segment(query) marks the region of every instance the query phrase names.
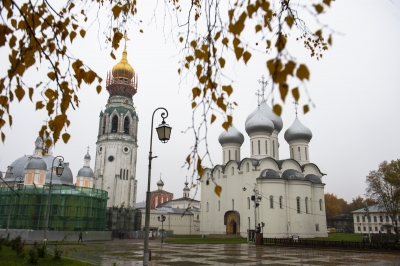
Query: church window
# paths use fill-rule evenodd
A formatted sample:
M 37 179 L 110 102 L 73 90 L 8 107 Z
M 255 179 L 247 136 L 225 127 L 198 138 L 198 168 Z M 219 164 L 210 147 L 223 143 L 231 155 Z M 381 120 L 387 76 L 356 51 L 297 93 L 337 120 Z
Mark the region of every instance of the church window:
M 209 203 L 207 201 L 206 207 L 206 211 L 209 212 Z
M 197 215 L 197 220 L 199 220 L 199 215 Z
M 306 197 L 305 200 L 305 208 L 307 214 L 308 212 L 308 197 Z
M 231 174 L 234 175 L 234 167 L 231 167 Z
M 237 155 L 237 150 L 235 150 L 235 160 L 238 160 Z
M 282 210 L 283 206 L 283 202 L 281 201 L 283 201 L 283 197 L 281 195 L 279 198 L 279 205 Z
M 260 140 L 258 140 L 258 153 L 260 156 Z
M 103 121 L 102 134 L 105 134 L 106 124 L 106 117 L 103 117 Z
M 301 154 L 300 147 L 298 147 L 298 160 L 301 160 Z
M 126 169 L 126 180 L 128 180 L 129 174 L 128 176 L 128 171 L 130 170 Z
M 225 151 L 223 151 L 223 161 L 225 164 Z
M 218 201 L 218 211 L 220 211 L 220 201 Z
M 120 178 L 121 180 L 123 176 L 122 175 L 122 167 L 120 170 Z
M 109 156 L 108 159 L 109 162 L 112 162 L 114 160 L 114 156 Z
M 374 216 L 374 221 L 376 224 L 377 220 L 377 216 Z
M 270 208 L 274 208 L 274 199 L 272 195 L 269 197 L 270 203 Z
M 307 147 L 305 147 L 305 157 L 307 161 L 308 159 Z
M 275 158 L 275 143 L 274 139 L 272 143 L 273 153 L 273 158 Z
M 316 230 L 317 231 L 319 231 L 319 224 L 315 224 Z
M 247 208 L 250 209 L 250 199 L 248 196 L 247 201 Z
M 268 154 L 268 142 L 266 139 L 265 144 L 265 153 Z
M 383 216 L 380 216 L 380 222 L 383 222 Z
M 358 231 L 361 231 L 361 227 L 358 227 Z
M 249 172 L 249 163 L 246 163 L 246 172 Z
M 250 222 L 250 217 L 248 217 L 248 227 L 250 230 L 251 220 Z
M 386 222 L 389 222 L 389 216 L 386 216 Z
M 130 121 L 128 117 L 125 117 L 124 122 L 124 134 L 129 134 L 129 131 Z
M 319 202 L 320 211 L 324 210 L 323 209 L 323 205 L 322 207 L 323 203 L 322 205 L 322 199 L 320 199 Z
M 296 198 L 297 208 L 297 213 L 300 213 L 300 197 L 298 197 Z
M 232 210 L 234 210 L 234 199 L 232 199 Z
M 294 159 L 294 152 L 292 147 L 291 152 L 291 158 Z
M 254 149 L 253 140 L 251 143 L 251 152 L 253 156 L 254 154 Z
M 364 233 L 366 231 L 366 227 L 364 225 L 363 229 Z
M 365 222 L 365 216 L 362 216 L 362 222 Z
M 228 155 L 228 160 L 231 160 L 231 151 L 230 150 L 228 151 L 229 157 Z
M 116 133 L 118 130 L 118 117 L 116 114 L 112 119 L 112 127 L 111 131 L 112 133 Z
M 360 222 L 359 216 L 355 216 L 357 217 L 357 222 Z

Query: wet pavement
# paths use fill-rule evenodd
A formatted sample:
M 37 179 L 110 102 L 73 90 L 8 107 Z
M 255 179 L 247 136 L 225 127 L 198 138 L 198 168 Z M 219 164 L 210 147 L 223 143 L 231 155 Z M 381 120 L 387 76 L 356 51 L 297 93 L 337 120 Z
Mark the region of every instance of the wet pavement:
M 152 266 L 165 265 L 183 265 L 187 266 L 214 265 L 226 266 L 231 265 L 349 265 L 400 265 L 400 252 L 385 252 L 373 253 L 376 251 L 370 250 L 365 252 L 345 250 L 333 250 L 302 248 L 304 249 L 272 246 L 257 246 L 246 244 L 175 244 L 167 243 L 161 244 L 159 239 L 149 241 L 152 255 L 152 261 L 148 264 Z M 143 257 L 143 239 L 138 239 L 126 240 L 116 240 L 105 242 L 87 242 L 83 245 L 75 246 L 64 246 L 64 253 L 67 257 L 99 265 L 137 266 L 142 265 Z

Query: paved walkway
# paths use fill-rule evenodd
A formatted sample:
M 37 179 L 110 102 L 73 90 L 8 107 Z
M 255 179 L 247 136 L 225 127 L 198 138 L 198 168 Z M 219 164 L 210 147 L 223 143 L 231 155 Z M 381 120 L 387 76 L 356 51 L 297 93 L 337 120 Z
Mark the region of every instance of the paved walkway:
M 306 248 L 302 249 L 284 247 L 268 246 L 257 246 L 245 244 L 160 244 L 160 239 L 150 241 L 150 248 L 152 252 L 152 261 L 148 264 L 152 266 L 165 265 L 182 265 L 189 266 L 212 265 L 226 266 L 235 265 L 280 265 L 383 265 L 387 266 L 392 265 L 400 265 L 400 253 L 380 253 L 349 251 L 322 250 Z M 64 250 L 66 251 L 69 258 L 73 258 L 99 265 L 112 265 L 116 262 L 118 266 L 131 266 L 142 265 L 143 255 L 143 240 L 134 239 L 136 240 L 115 240 L 107 242 L 88 242 L 84 245 L 76 246 L 65 246 Z

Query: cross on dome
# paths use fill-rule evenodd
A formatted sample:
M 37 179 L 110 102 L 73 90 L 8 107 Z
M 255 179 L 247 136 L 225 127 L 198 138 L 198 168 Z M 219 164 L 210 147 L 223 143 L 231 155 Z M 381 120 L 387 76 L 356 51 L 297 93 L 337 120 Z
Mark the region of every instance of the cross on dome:
M 234 108 L 232 103 L 228 103 L 228 107 L 227 107 L 229 112 L 229 116 L 230 114 L 232 117 Z
M 260 102 L 260 97 L 264 95 L 262 94 L 261 94 L 259 89 L 257 89 L 257 93 L 254 94 L 258 97 L 257 98 L 258 106 L 260 106 L 261 100 Z
M 126 42 L 130 40 L 127 35 L 127 31 L 125 30 L 123 38 L 125 39 L 125 44 L 124 49 L 126 49 Z
M 295 113 L 297 117 L 297 113 L 298 105 L 299 105 L 297 101 L 293 101 L 294 106 L 295 110 Z
M 261 91 L 262 101 L 264 98 L 265 93 L 266 89 L 267 84 L 268 86 L 268 81 L 266 81 L 264 76 L 263 74 L 260 80 L 258 80 L 259 84 L 261 84 Z

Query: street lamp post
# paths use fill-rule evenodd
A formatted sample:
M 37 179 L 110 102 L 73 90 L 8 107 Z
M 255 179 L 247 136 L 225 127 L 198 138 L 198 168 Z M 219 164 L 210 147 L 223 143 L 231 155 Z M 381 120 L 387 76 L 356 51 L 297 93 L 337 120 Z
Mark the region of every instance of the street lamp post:
M 18 190 L 22 190 L 24 186 L 23 176 L 18 176 L 14 178 L 13 186 L 14 188 L 17 178 L 18 178 L 17 188 Z M 11 206 L 13 198 L 13 194 L 11 194 L 10 202 L 9 207 L 7 223 L 6 231 L 6 235 L 8 235 L 9 230 L 9 226 L 11 213 Z M 0 178 L 12 191 L 15 194 L 19 197 L 20 195 L 12 188 L 9 185 L 2 177 L 2 173 L 0 171 Z
M 49 218 L 51 193 L 52 187 L 52 178 L 53 170 L 57 171 L 56 172 L 56 174 L 59 178 L 62 175 L 64 168 L 62 165 L 62 163 L 64 160 L 65 159 L 61 156 L 55 156 L 52 162 L 51 169 L 51 174 L 50 178 L 49 191 L 47 200 L 46 219 L 45 227 L 44 232 L 44 242 L 48 241 L 47 240 L 47 235 Z M 54 167 L 54 162 L 56 158 L 58 158 L 60 157 L 58 166 Z
M 156 128 L 158 137 L 162 143 L 167 143 L 170 138 L 171 131 L 171 127 L 165 123 L 164 119 L 168 117 L 168 112 L 164 107 L 159 107 L 153 112 L 151 126 L 150 145 L 149 158 L 148 156 L 149 161 L 148 170 L 148 183 L 146 195 L 146 203 L 145 226 L 144 247 L 143 266 L 147 266 L 149 261 L 149 234 L 150 212 L 150 193 L 151 171 L 151 163 L 153 158 L 157 158 L 152 156 L 152 147 L 153 129 L 153 125 L 154 115 L 157 110 L 162 109 L 167 113 L 162 113 L 161 116 L 163 120 L 161 124 Z
M 162 223 L 162 227 L 161 234 L 162 238 L 161 236 L 161 243 L 163 243 L 163 233 L 164 235 L 163 227 L 163 223 L 166 219 L 166 216 L 162 215 L 160 216 L 162 217 L 158 216 L 158 221 Z
M 254 201 L 254 214 L 255 228 L 254 239 L 253 239 L 255 242 L 255 235 L 257 227 L 257 219 L 256 210 L 259 205 L 260 200 L 261 202 L 262 197 L 258 195 L 257 185 L 255 183 L 253 188 L 254 195 L 251 196 L 251 200 Z M 243 191 L 246 191 L 246 187 L 243 187 Z M 249 185 L 251 187 L 248 183 L 247 185 Z

